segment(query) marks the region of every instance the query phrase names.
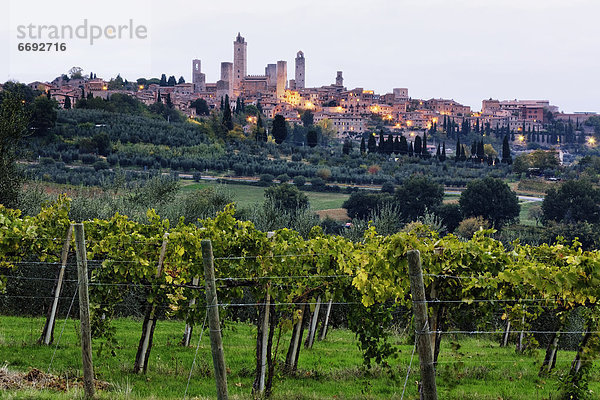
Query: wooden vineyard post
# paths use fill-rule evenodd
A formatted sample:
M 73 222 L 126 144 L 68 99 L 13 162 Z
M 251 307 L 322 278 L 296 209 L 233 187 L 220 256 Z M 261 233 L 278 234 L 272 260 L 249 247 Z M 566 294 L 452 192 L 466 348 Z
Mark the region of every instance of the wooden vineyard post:
M 183 347 L 188 347 L 190 344 L 190 342 L 193 330 L 193 324 L 192 326 L 189 322 L 185 324 L 184 335 L 181 343 Z M 199 281 L 199 277 L 195 276 L 192 281 L 192 285 L 195 287 L 198 285 Z M 189 306 L 190 310 L 196 303 L 196 297 L 192 297 L 194 298 L 190 299 Z
M 325 340 L 327 333 L 330 315 L 332 307 L 332 299 L 330 299 L 327 307 L 325 319 L 319 340 Z
M 143 327 L 143 331 L 135 361 L 134 368 L 134 373 L 146 372 L 153 334 L 156 323 L 156 305 L 152 304 L 148 315 L 146 313 L 145 324 Z M 165 257 L 168 238 L 168 233 L 165 233 L 163 239 L 159 256 L 155 278 L 158 279 L 162 273 L 162 269 Z
M 84 387 L 85 397 L 90 399 L 94 397 L 94 391 L 92 353 L 91 333 L 89 303 L 86 248 L 85 243 L 84 228 L 82 223 L 74 224 L 77 263 L 78 269 L 78 284 L 79 298 L 80 318 L 81 340 L 82 359 L 84 378 Z
M 307 344 L 307 348 L 311 349 L 314 343 L 318 321 L 321 302 L 321 298 L 320 295 L 317 299 L 317 300 L 313 314 L 311 319 L 311 323 Z
M 201 241 L 205 277 L 206 293 L 206 302 L 208 309 L 208 317 L 211 347 L 218 400 L 224 400 L 228 399 L 227 379 L 223 347 L 220 326 L 218 305 L 216 288 L 212 245 L 211 241 L 206 239 Z
M 437 392 L 431 342 L 431 336 L 428 325 L 428 315 L 422 271 L 420 253 L 418 250 L 411 250 L 407 252 L 410 282 L 413 305 L 413 310 L 417 339 L 416 344 L 420 362 L 420 371 L 422 386 L 422 400 L 437 400 Z
M 271 303 L 270 300 L 270 284 L 266 284 L 266 293 L 262 323 L 262 329 L 260 362 L 260 366 L 258 388 L 258 393 L 263 394 L 265 390 L 266 375 L 267 369 L 267 356 L 269 332 L 269 323 Z M 267 236 L 270 240 L 274 237 L 275 233 L 271 231 L 267 232 Z
M 45 345 L 49 345 L 52 341 L 55 322 L 58 306 L 59 298 L 61 293 L 68 256 L 73 230 L 73 224 L 71 224 L 68 229 L 66 239 L 61 254 L 61 264 L 59 273 L 54 292 L 54 298 L 42 335 L 40 339 Z

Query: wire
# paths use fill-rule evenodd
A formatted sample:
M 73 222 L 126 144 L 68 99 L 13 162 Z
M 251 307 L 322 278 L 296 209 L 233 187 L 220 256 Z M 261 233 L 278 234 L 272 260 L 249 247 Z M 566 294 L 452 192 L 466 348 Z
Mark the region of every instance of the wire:
M 297 276 L 275 276 L 253 277 L 237 277 L 217 278 L 214 280 L 219 281 L 228 281 L 245 280 L 249 281 L 253 280 L 272 279 L 290 279 L 313 278 L 353 278 L 349 275 L 299 275 Z
M 561 302 L 567 300 L 555 299 L 474 299 L 452 300 L 442 300 L 432 299 L 434 300 L 417 301 L 416 299 L 413 303 L 427 303 L 431 304 L 454 303 L 491 303 L 514 302 Z
M 199 337 L 194 357 L 187 383 L 183 399 L 185 400 L 186 399 L 188 390 L 192 374 L 196 361 L 200 344 L 203 334 L 208 316 L 208 309 L 206 313 L 205 312 L 205 317 Z
M 401 397 L 401 400 L 403 400 L 408 380 L 411 370 L 414 355 L 418 345 L 418 335 L 415 335 L 415 341 L 412 352 L 409 365 L 408 367 L 406 376 Z
M 73 295 L 69 308 L 58 339 L 51 359 L 49 365 L 47 372 L 49 374 L 57 350 L 61 339 L 68 319 L 76 297 L 78 291 L 77 287 Z M 53 329 L 49 325 L 48 329 Z

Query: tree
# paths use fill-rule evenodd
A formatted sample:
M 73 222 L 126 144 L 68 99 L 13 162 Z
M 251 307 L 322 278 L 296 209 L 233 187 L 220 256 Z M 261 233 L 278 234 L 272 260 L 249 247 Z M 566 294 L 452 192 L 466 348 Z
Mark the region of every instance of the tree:
M 54 127 L 57 119 L 57 101 L 48 99 L 46 96 L 39 96 L 32 102 L 31 122 L 30 127 L 39 135 L 43 135 L 50 129 Z
M 379 137 L 378 148 L 378 152 L 381 154 L 385 154 L 386 151 L 385 138 L 383 129 L 381 129 Z
M 287 137 L 288 132 L 287 131 L 287 125 L 285 119 L 282 114 L 278 114 L 274 117 L 273 122 L 272 135 L 274 139 L 277 144 L 281 144 Z
M 421 153 L 424 158 L 428 158 L 429 157 L 429 153 L 427 149 L 427 136 L 425 132 L 423 135 L 423 137 L 422 148 Z
M 183 76 L 180 76 L 179 81 L 178 79 L 178 84 L 182 84 L 185 83 L 185 80 Z
M 508 135 L 505 135 L 503 140 L 502 153 L 502 158 L 501 162 L 504 163 L 508 164 L 512 164 L 512 158 L 510 152 L 510 148 L 509 144 Z
M 396 190 L 394 201 L 400 212 L 404 220 L 408 222 L 416 220 L 420 216 L 424 214 L 426 209 L 433 210 L 437 208 L 442 202 L 444 194 L 443 186 L 424 176 L 418 175 L 413 175 Z
M 402 155 L 407 155 L 408 153 L 408 144 L 406 138 L 402 135 L 400 138 L 399 148 L 401 156 Z
M 368 218 L 371 213 L 381 207 L 385 204 L 390 202 L 391 196 L 387 194 L 369 193 L 361 190 L 352 194 L 343 204 L 342 207 L 346 209 L 349 217 L 352 218 L 363 219 Z
M 302 120 L 304 126 L 307 127 L 309 127 L 313 125 L 314 121 L 314 115 L 311 110 L 307 110 L 303 112 L 301 116 L 301 122 Z
M 198 98 L 190 103 L 190 107 L 194 108 L 196 112 L 196 115 L 205 115 L 205 116 L 210 114 L 210 110 L 208 105 L 206 101 L 202 98 Z
M 231 110 L 229 102 L 229 96 L 227 95 L 226 94 L 223 105 L 223 110 L 222 125 L 229 131 L 233 130 L 234 124 L 233 126 L 232 115 Z
M 279 210 L 292 214 L 296 214 L 301 211 L 307 209 L 309 206 L 309 202 L 308 197 L 295 186 L 287 183 L 283 183 L 278 185 L 268 187 L 265 191 L 264 194 L 267 203 Z
M 175 86 L 177 83 L 177 81 L 175 77 L 174 76 L 170 76 L 168 79 L 167 84 L 167 86 Z
M 442 147 L 442 151 L 440 157 L 440 161 L 445 161 L 446 159 L 446 153 L 445 142 L 443 142 Z
M 342 150 L 343 154 L 348 155 L 349 155 L 352 150 L 352 141 L 349 139 L 345 139 Z
M 17 166 L 16 161 L 17 157 L 15 152 L 22 138 L 26 135 L 29 118 L 26 111 L 25 105 L 21 97 L 14 93 L 5 91 L 2 96 L 3 100 L 0 106 L 0 203 L 6 207 L 15 209 L 18 205 L 18 196 L 23 180 L 23 176 Z
M 306 141 L 308 146 L 312 148 L 316 147 L 318 143 L 318 133 L 316 129 L 312 128 L 308 130 L 306 137 Z
M 568 223 L 584 222 L 595 223 L 600 223 L 600 189 L 595 188 L 591 183 L 585 180 L 568 180 L 562 184 L 559 188 L 551 188 L 547 193 L 542 204 L 543 218 L 544 222 L 552 221 Z
M 77 67 L 73 66 L 69 71 L 70 77 L 70 79 L 81 79 L 83 76 L 82 71 L 83 73 L 83 69 L 81 67 Z
M 514 220 L 518 220 L 520 207 L 516 193 L 512 191 L 506 183 L 500 179 L 489 177 L 485 177 L 487 178 L 474 180 L 468 183 L 466 188 L 462 193 L 460 197 L 459 202 L 464 217 L 476 217 L 480 216 L 489 221 L 498 229 L 506 223 Z
M 373 153 L 377 151 L 377 146 L 374 132 L 373 134 L 370 134 L 369 137 L 367 146 L 368 150 L 369 153 Z
M 366 146 L 364 137 L 362 137 L 360 145 L 360 151 L 361 155 L 364 155 L 366 152 Z
M 413 151 L 415 156 L 418 157 L 422 154 L 422 141 L 421 137 L 417 135 L 415 138 Z
M 71 109 L 72 107 L 71 101 L 69 96 L 65 96 L 65 98 L 63 108 L 66 109 Z
M 159 85 L 162 86 L 167 86 L 167 79 L 165 74 L 162 74 L 161 76 Z

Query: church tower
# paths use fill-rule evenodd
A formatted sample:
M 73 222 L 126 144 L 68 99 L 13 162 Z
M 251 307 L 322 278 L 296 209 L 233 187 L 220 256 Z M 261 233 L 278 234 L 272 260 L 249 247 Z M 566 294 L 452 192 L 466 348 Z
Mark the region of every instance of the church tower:
M 247 44 L 244 39 L 239 32 L 234 42 L 233 73 L 233 90 L 238 94 L 241 88 L 241 83 L 243 79 L 247 74 Z
M 295 59 L 295 81 L 296 89 L 305 89 L 305 60 L 303 52 L 299 51 Z

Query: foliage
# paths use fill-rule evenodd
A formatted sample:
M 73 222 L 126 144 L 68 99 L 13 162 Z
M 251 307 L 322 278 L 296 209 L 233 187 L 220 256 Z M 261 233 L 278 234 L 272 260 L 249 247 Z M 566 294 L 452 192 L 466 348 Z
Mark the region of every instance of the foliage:
M 22 183 L 22 176 L 20 171 L 16 164 L 16 150 L 27 131 L 28 116 L 21 98 L 11 92 L 3 94 L 0 106 L 0 203 L 8 207 L 16 207 L 20 188 Z
M 434 209 L 442 203 L 443 197 L 443 187 L 424 176 L 413 175 L 400 186 L 397 188 L 394 197 L 395 204 L 397 205 L 405 221 L 414 221 L 418 217 L 424 214 L 426 209 Z
M 466 239 L 471 239 L 476 232 L 480 230 L 485 230 L 490 228 L 490 223 L 481 216 L 471 217 L 465 219 L 460 222 L 458 226 L 455 230 L 455 234 L 460 237 Z
M 501 180 L 496 178 L 486 177 L 488 178 L 471 181 L 467 186 L 466 190 L 462 192 L 459 202 L 462 211 L 465 217 L 475 217 L 480 216 L 490 221 L 495 227 L 499 228 L 506 223 L 513 220 L 518 219 L 520 208 L 516 194 Z
M 600 189 L 595 188 L 590 182 L 583 180 L 570 180 L 563 183 L 557 188 L 550 188 L 547 193 L 542 204 L 543 215 L 544 221 L 552 221 L 568 223 L 581 222 L 600 223 Z
M 278 184 L 280 185 L 271 186 L 265 190 L 264 195 L 267 202 L 273 205 L 276 209 L 293 214 L 301 211 L 309 207 L 308 197 L 295 186 L 285 183 Z

